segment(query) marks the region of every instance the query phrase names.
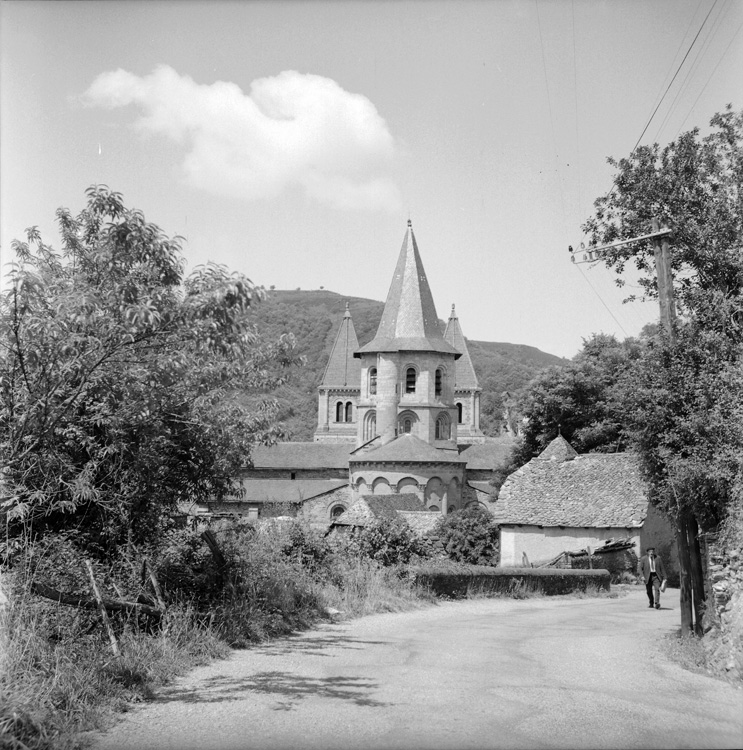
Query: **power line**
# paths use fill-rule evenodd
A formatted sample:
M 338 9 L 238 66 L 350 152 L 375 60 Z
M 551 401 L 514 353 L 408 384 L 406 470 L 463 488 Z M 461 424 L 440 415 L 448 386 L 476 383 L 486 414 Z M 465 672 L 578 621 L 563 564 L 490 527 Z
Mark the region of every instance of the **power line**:
M 586 275 L 577 263 L 576 266 L 579 270 L 591 289 L 592 289 L 602 304 L 618 326 L 623 332 L 626 337 L 630 336 L 605 302 L 599 293 L 594 287 Z
M 674 137 L 678 136 L 692 112 L 695 108 L 697 103 L 706 89 L 726 55 L 735 40 L 743 27 L 743 22 L 740 23 L 727 46 L 721 55 L 718 61 L 694 102 L 688 112 L 678 129 Z

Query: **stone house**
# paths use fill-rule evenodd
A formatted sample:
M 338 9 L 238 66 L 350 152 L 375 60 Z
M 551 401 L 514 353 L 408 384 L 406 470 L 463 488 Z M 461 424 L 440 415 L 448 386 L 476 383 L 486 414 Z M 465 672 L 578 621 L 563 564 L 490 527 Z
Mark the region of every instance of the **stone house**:
M 524 554 L 530 564 L 539 564 L 557 557 L 561 552 L 589 547 L 593 550 L 612 539 L 631 538 L 638 559 L 650 545 L 655 546 L 669 570 L 669 579 L 678 579 L 677 556 L 674 532 L 669 520 L 650 504 L 634 456 L 629 453 L 596 453 L 579 455 L 562 436 L 558 436 L 540 454 L 507 478 L 501 489 L 493 511 L 500 528 L 500 542 L 501 566 L 524 564 Z

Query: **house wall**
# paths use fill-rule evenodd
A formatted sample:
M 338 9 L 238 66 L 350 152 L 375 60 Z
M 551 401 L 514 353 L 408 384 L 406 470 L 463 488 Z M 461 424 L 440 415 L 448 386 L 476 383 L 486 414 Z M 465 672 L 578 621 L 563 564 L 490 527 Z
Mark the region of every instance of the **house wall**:
M 332 520 L 331 515 L 334 508 L 342 507 L 345 511 L 350 505 L 350 494 L 347 487 L 341 487 L 336 491 L 315 497 L 305 501 L 298 511 L 298 518 L 308 523 L 313 528 L 320 530 L 326 530 L 329 526 Z
M 593 548 L 601 545 L 608 539 L 631 537 L 636 545 L 635 549 L 640 550 L 640 530 L 629 528 L 609 528 L 605 529 L 595 528 L 568 527 L 512 526 L 502 525 L 500 529 L 500 566 L 521 565 L 524 551 L 531 563 L 545 562 L 565 551 L 576 551 L 587 546 Z

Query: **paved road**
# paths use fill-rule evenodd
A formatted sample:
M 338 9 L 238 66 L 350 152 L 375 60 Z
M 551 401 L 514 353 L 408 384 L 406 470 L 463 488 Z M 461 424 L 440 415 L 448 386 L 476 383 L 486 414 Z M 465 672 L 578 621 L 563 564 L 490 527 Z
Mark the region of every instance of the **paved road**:
M 156 702 L 131 712 L 114 730 L 98 739 L 97 750 L 135 748 L 144 750 L 338 748 L 348 749 L 571 748 L 743 748 L 743 690 L 684 670 L 668 661 L 658 641 L 678 628 L 677 594 L 666 595 L 662 611 L 647 609 L 644 590 L 633 590 L 623 598 L 582 599 L 478 600 L 448 603 L 411 613 L 377 615 L 346 623 L 327 625 L 296 637 L 236 653 L 227 660 L 198 669 L 163 692 Z

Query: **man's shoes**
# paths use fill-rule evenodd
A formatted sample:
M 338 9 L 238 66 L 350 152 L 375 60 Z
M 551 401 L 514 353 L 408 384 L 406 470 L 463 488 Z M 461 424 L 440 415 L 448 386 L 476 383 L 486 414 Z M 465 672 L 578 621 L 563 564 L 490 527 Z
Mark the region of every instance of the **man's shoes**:
M 653 603 L 650 603 L 649 606 L 649 608 L 653 608 L 654 607 Z
M 660 609 L 660 605 L 661 604 L 657 603 L 653 606 L 655 606 L 655 609 Z

